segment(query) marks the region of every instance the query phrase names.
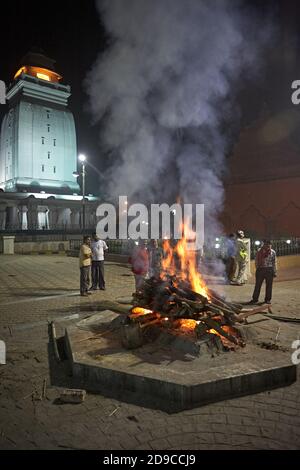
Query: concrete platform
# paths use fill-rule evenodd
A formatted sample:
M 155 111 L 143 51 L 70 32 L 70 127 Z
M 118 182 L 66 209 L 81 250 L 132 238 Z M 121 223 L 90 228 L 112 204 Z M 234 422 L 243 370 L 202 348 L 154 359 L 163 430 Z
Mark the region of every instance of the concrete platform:
M 296 379 L 296 366 L 291 363 L 291 346 L 295 333 L 288 325 L 258 315 L 251 317 L 249 324 L 241 327 L 241 331 L 246 339 L 247 344 L 245 348 L 218 354 L 208 349 L 206 344 L 195 344 L 195 339 L 190 336 L 181 337 L 163 332 L 141 347 L 133 350 L 124 349 L 121 342 L 120 327 L 122 316 L 110 311 L 103 311 L 95 314 L 66 329 L 65 337 L 66 347 L 73 373 L 80 381 L 82 387 L 92 392 L 98 392 L 117 399 L 167 411 L 174 412 L 217 401 L 259 392 L 292 384 Z M 274 342 L 277 335 L 278 350 L 265 349 L 264 343 Z

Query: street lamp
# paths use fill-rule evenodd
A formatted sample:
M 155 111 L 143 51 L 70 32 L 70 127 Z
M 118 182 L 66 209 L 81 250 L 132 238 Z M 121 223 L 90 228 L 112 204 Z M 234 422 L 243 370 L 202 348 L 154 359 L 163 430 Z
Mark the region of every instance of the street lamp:
M 81 153 L 78 157 L 78 159 L 80 162 L 82 166 L 81 172 L 82 180 L 82 227 L 84 233 L 85 231 L 85 180 L 86 172 L 85 168 L 86 156 L 82 154 Z M 73 176 L 76 177 L 80 176 L 79 175 L 77 172 L 73 172 Z

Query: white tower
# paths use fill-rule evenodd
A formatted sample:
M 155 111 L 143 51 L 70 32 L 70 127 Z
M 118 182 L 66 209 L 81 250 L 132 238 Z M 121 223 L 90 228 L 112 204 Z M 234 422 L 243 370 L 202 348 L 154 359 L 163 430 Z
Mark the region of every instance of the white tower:
M 45 192 L 61 194 L 68 194 L 79 193 L 80 189 L 73 176 L 77 166 L 77 155 L 76 134 L 73 114 L 67 109 L 68 99 L 70 95 L 70 86 L 59 83 L 62 77 L 54 70 L 54 61 L 40 53 L 30 52 L 23 59 L 11 85 L 7 91 L 7 98 L 9 109 L 3 120 L 1 130 L 0 157 L 0 186 L 4 191 L 15 192 Z

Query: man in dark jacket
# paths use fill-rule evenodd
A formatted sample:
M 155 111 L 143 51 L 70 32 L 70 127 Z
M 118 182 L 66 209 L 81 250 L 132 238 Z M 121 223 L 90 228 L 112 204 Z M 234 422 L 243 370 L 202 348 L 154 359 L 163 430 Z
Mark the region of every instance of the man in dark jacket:
M 264 240 L 263 245 L 257 252 L 255 261 L 256 267 L 256 281 L 252 299 L 248 304 L 255 304 L 258 302 L 261 288 L 264 279 L 266 282 L 265 303 L 271 304 L 273 282 L 273 278 L 277 276 L 277 263 L 276 252 L 272 248 L 271 242 L 268 240 Z
M 235 262 L 237 250 L 235 234 L 231 233 L 228 237 L 226 241 L 226 256 L 225 260 L 226 266 L 226 279 L 229 284 L 234 278 L 235 273 L 236 269 L 236 260 Z

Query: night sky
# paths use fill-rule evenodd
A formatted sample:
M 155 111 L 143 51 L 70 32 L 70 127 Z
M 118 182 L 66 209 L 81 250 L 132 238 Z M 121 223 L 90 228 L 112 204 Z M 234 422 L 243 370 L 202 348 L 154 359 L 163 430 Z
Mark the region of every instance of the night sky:
M 92 163 L 100 168 L 105 166 L 105 156 L 101 154 L 97 129 L 91 125 L 87 105 L 87 97 L 84 91 L 83 82 L 87 72 L 92 66 L 100 52 L 105 50 L 108 39 L 103 28 L 93 0 L 63 0 L 59 2 L 44 2 L 32 0 L 25 1 L 15 0 L 7 4 L 1 3 L 0 55 L 1 59 L 0 78 L 8 84 L 12 78 L 22 57 L 34 46 L 44 49 L 46 55 L 56 60 L 56 69 L 63 77 L 63 83 L 71 85 L 72 91 L 70 106 L 75 118 L 78 140 L 78 151 L 86 153 Z M 289 106 L 290 85 L 291 81 L 300 77 L 298 54 L 299 36 L 297 20 L 300 16 L 299 3 L 292 0 L 251 1 L 262 15 L 266 9 L 271 10 L 277 25 L 276 40 L 266 59 L 265 75 L 256 82 L 247 82 L 247 76 L 239 94 L 239 104 L 242 111 L 240 125 L 242 126 L 256 119 L 265 101 L 270 108 Z M 99 179 L 91 173 L 88 179 L 88 191 L 96 191 Z M 0 121 L 6 110 L 6 106 L 0 106 Z

